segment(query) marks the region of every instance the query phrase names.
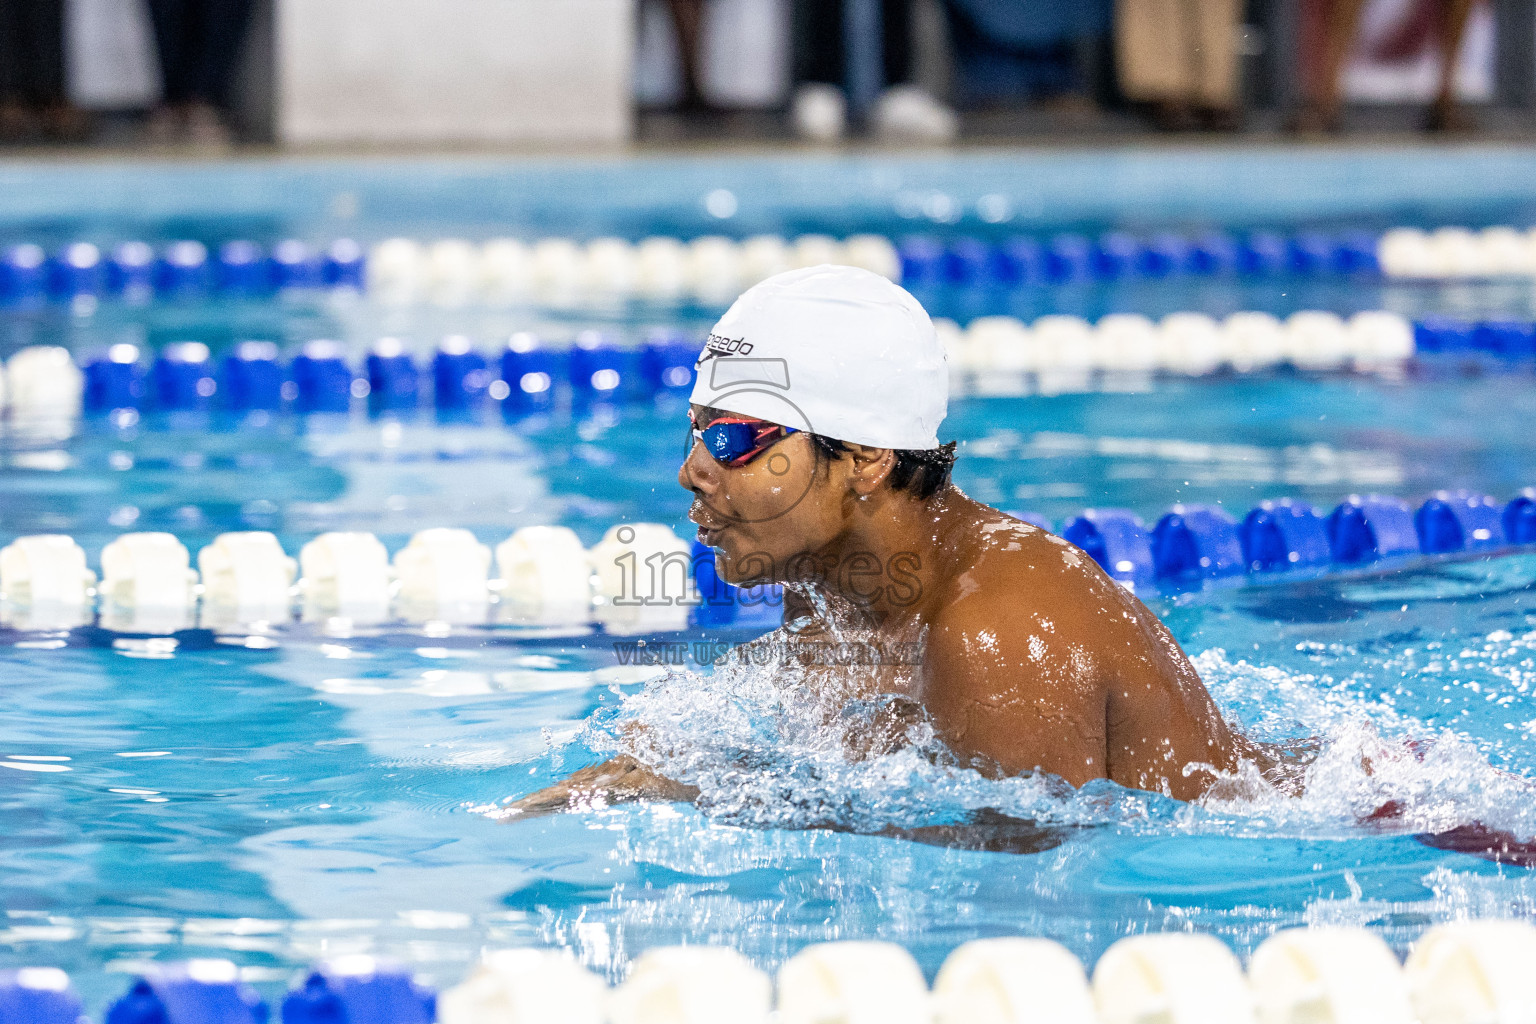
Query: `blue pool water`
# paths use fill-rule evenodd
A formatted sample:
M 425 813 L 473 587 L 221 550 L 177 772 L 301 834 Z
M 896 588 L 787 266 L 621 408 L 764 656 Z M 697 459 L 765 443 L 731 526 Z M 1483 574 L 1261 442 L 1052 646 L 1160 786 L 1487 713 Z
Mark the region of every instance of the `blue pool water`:
M 1278 928 L 1307 921 L 1367 924 L 1401 947 L 1432 922 L 1467 914 L 1536 914 L 1536 874 L 1426 847 L 1411 836 L 1472 820 L 1535 835 L 1536 555 L 1502 552 L 1469 560 L 1411 560 L 1370 571 L 1145 595 L 1198 665 L 1225 713 L 1261 739 L 1318 736 L 1324 749 L 1304 798 L 1283 798 L 1234 782 L 1195 807 L 1099 784 L 1074 793 L 1035 779 L 994 782 L 941 768 L 911 750 L 849 765 L 792 673 L 770 667 L 663 670 L 620 665 L 605 637 L 533 641 L 506 634 L 431 637 L 402 630 L 362 639 L 192 637 L 177 647 L 83 632 L 68 638 L 3 634 L 0 717 L 0 966 L 49 963 L 70 969 L 93 1010 L 124 988 L 123 972 L 146 960 L 217 954 L 237 960 L 270 995 L 313 958 L 363 950 L 402 959 L 447 985 L 487 946 L 564 944 L 614 978 L 646 947 L 683 941 L 730 944 L 770 967 L 813 940 L 881 937 L 906 944 L 929 972 L 962 940 L 1015 933 L 1052 936 L 1088 959 L 1127 932 L 1198 926 L 1247 951 Z M 82 427 L 68 439 L 6 438 L 0 475 L 0 541 L 37 531 L 72 534 L 91 556 L 125 530 L 170 530 L 193 550 L 230 529 L 273 529 L 291 554 L 322 530 L 371 530 L 393 551 L 424 526 L 465 526 L 492 544 L 524 524 L 565 523 L 590 545 L 615 521 L 660 521 L 684 530 L 685 497 L 673 479 L 682 441 L 681 405 L 669 401 L 516 423 L 304 423 L 285 415 L 258 429 L 193 419 Z M 496 168 L 325 166 L 137 171 L 12 169 L 6 232 L 222 233 L 236 223 L 333 233 L 336 193 L 352 192 L 368 233 L 541 228 L 692 231 L 700 192 L 729 180 L 753 224 L 799 227 L 882 228 L 869 191 L 899 192 L 901 175 L 958 195 L 1004 188 L 1062 203 L 1064 223 L 1122 217 L 1385 220 L 1415 210 L 1392 181 L 1348 206 L 1328 190 L 1390 163 L 1315 156 L 1323 182 L 1261 201 L 1238 188 L 1240 158 L 1212 157 L 1208 202 L 1171 198 L 1162 155 L 1141 166 L 1018 156 L 949 169 L 855 160 L 815 203 L 786 163 L 756 173 L 734 162 L 579 166 L 565 192 L 529 168 L 507 168 L 500 208 L 464 183 L 497 179 Z M 1150 392 L 961 400 L 942 431 L 962 444 L 957 482 L 980 499 L 1060 520 L 1086 506 L 1124 505 L 1150 520 L 1175 501 L 1220 503 L 1238 515 L 1262 499 L 1293 495 L 1327 508 L 1352 492 L 1380 491 L 1414 499 L 1447 486 L 1506 496 L 1536 483 L 1536 391 L 1525 373 L 1378 379 L 1286 376 L 1160 383 Z M 204 340 L 377 336 L 386 314 L 360 303 L 285 300 L 3 313 L 5 343 Z M 634 718 L 674 744 L 662 766 L 701 784 L 701 805 L 627 806 L 498 825 L 486 813 L 616 748 L 619 725 Z M 950 821 L 986 806 L 1065 828 L 1061 845 L 1030 856 L 947 848 L 868 834 Z M 1406 154 L 1399 169 L 1420 186 L 1450 189 L 1419 217 L 1515 218 L 1536 198 L 1487 174 L 1480 193 L 1424 155 Z M 1035 296 L 1061 305 L 1282 310 L 1296 298 L 1281 284 L 1220 301 L 1209 292 Z M 491 341 L 535 314 L 416 311 L 406 326 L 426 345 L 448 328 Z M 699 326 L 710 311 L 629 309 L 541 316 L 551 326 Z M 1437 309 L 1530 303 L 1529 289 L 1389 291 Z M 1140 186 L 1119 214 L 1068 179 L 1087 172 Z M 1344 310 L 1377 306 L 1383 295 L 1338 291 L 1306 303 Z M 1367 827 L 1358 820 L 1389 799 L 1406 808 L 1402 820 Z M 1526 169 L 1525 155 L 1469 153 L 1480 168 Z M 822 222 L 839 195 L 853 203 L 840 221 Z

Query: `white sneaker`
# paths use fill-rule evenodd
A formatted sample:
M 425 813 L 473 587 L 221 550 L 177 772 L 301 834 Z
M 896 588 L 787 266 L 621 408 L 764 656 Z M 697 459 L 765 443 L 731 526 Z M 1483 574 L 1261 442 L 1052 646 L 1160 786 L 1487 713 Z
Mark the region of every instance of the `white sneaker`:
M 844 94 L 839 88 L 826 84 L 806 84 L 796 90 L 791 106 L 791 119 L 796 132 L 803 139 L 818 142 L 834 142 L 844 138 L 847 126 L 847 106 Z
M 958 120 L 954 111 L 919 86 L 901 85 L 887 89 L 877 102 L 874 113 L 874 122 L 877 134 L 883 138 L 899 141 L 942 142 L 952 141 L 958 133 Z

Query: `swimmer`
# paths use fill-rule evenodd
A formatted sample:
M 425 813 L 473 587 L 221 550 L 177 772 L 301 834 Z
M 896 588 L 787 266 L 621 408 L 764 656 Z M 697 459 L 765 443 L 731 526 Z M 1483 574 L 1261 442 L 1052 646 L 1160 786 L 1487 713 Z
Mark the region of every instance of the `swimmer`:
M 1190 801 L 1249 764 L 1282 790 L 1299 790 L 1307 753 L 1252 742 L 1228 726 L 1187 657 L 1161 620 L 1079 548 L 967 496 L 950 480 L 956 444 L 941 444 L 937 431 L 947 411 L 948 374 L 943 347 L 926 312 L 908 292 L 875 274 L 846 267 L 820 266 L 777 275 L 744 293 L 714 328 L 699 358 L 689 414 L 692 443 L 677 478 L 694 497 L 689 514 L 703 543 L 715 549 L 719 578 L 740 587 L 784 583 L 784 623 L 752 644 L 817 667 L 803 678 L 837 703 L 882 696 L 930 725 L 959 762 L 992 777 L 1047 772 L 1077 787 L 1097 778 Z M 698 792 L 625 754 L 509 805 L 509 816 L 632 799 L 693 800 Z M 903 723 L 895 720 L 882 734 L 848 736 L 848 756 L 863 757 L 898 743 Z M 831 640 L 865 654 L 854 664 L 828 665 L 822 654 Z

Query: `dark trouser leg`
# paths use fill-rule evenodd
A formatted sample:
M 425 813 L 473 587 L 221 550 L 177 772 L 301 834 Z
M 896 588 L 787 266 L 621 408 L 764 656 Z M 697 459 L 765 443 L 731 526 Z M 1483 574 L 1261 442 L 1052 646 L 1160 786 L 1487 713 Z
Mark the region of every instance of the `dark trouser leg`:
M 842 87 L 844 83 L 843 44 L 843 5 L 841 0 L 795 0 L 793 11 L 794 83 L 825 83 Z
M 913 0 L 882 0 L 882 15 L 884 75 L 886 87 L 910 83 L 913 76 Z
M 189 100 L 223 106 L 228 106 L 233 81 L 253 6 L 253 0 L 192 0 L 195 11 L 193 22 L 196 33 L 192 38 L 196 41 L 189 56 Z
M 686 107 L 697 107 L 703 104 L 703 95 L 701 85 L 701 42 L 703 23 L 703 0 L 670 0 L 669 5 L 678 45 L 679 60 L 683 81 L 683 96 L 682 105 Z
M 148 0 L 159 60 L 162 86 L 162 101 L 169 105 L 184 104 L 191 98 L 191 84 L 189 74 L 189 42 L 188 23 L 195 0 Z
M 1454 103 L 1454 81 L 1461 45 L 1474 0 L 1445 0 L 1441 10 L 1441 30 L 1439 34 L 1441 66 L 1436 102 L 1440 106 L 1448 106 Z
M 20 92 L 28 102 L 41 107 L 58 107 L 66 101 L 66 88 L 63 39 L 64 19 L 63 0 L 11 0 L 19 9 L 21 25 L 21 61 L 22 79 Z
M 25 50 L 21 10 L 24 0 L 0 0 L 0 103 L 13 104 L 20 102 L 23 90 L 21 68 Z

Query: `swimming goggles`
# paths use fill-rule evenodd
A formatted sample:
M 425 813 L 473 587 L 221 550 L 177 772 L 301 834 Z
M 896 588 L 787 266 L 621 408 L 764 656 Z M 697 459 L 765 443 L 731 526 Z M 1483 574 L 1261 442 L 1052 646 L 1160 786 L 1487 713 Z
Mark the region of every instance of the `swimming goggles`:
M 725 466 L 736 467 L 748 464 L 781 439 L 798 432 L 796 428 L 790 428 L 760 419 L 729 416 L 717 418 L 700 429 L 690 410 L 689 416 L 693 438 L 703 443 L 706 450 L 716 461 Z

